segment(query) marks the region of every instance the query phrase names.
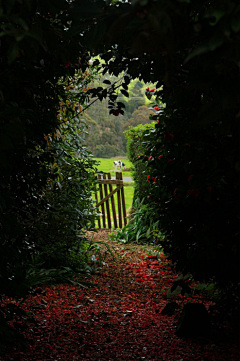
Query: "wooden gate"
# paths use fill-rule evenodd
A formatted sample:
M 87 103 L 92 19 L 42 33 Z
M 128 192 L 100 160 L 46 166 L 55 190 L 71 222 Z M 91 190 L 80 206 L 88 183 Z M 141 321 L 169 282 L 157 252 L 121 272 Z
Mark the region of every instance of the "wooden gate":
M 96 207 L 101 207 L 101 211 L 100 215 L 98 219 L 98 227 L 99 229 L 103 228 L 121 228 L 127 224 L 126 208 L 125 204 L 124 191 L 123 181 L 121 172 L 116 172 L 116 179 L 111 179 L 111 173 L 98 174 L 98 178 L 97 182 L 99 185 L 99 191 L 96 191 L 95 195 L 96 203 Z M 114 203 L 117 198 L 117 204 Z M 115 184 L 116 188 L 112 189 Z M 106 220 L 107 222 L 107 227 L 106 226 Z

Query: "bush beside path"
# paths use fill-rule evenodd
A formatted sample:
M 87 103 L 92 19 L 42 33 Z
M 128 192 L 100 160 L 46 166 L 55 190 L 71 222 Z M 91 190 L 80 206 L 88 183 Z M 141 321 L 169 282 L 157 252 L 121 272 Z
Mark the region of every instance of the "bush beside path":
M 138 360 L 159 361 L 215 361 L 238 360 L 240 353 L 240 337 L 225 324 L 221 328 L 213 326 L 213 330 L 208 337 L 180 338 L 175 335 L 176 323 L 180 310 L 174 316 L 168 316 L 161 313 L 168 302 L 167 291 L 177 277 L 171 266 L 171 261 L 167 260 L 162 253 L 160 263 L 154 255 L 153 247 L 133 244 L 119 244 L 110 240 L 108 236 L 110 231 L 101 229 L 99 232 L 87 234 L 95 241 L 105 242 L 119 254 L 114 260 L 109 253 L 103 254 L 105 264 L 91 279 L 94 284 L 93 288 L 84 288 L 79 285 L 71 285 L 67 284 L 42 286 L 38 293 L 34 292 L 21 305 L 30 318 L 26 325 L 26 320 L 16 320 L 22 328 L 21 332 L 25 337 L 26 341 L 25 348 L 16 346 L 12 352 L 8 352 L 0 359 L 5 361 L 16 360 L 22 361 L 29 360 L 57 360 L 134 361 Z M 173 300 L 181 307 L 187 302 L 203 302 L 208 310 L 212 304 L 210 300 L 200 297 L 187 298 L 177 294 Z M 16 305 L 16 301 L 12 300 L 5 301 Z

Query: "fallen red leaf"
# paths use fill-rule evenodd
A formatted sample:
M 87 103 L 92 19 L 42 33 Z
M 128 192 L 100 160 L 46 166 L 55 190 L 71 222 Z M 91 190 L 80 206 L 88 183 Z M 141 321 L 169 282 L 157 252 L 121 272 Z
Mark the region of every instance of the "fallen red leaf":
M 163 263 L 153 262 L 151 257 L 145 261 L 141 260 L 142 255 L 136 251 L 133 253 L 129 252 L 125 259 L 120 261 L 113 261 L 107 272 L 103 272 L 92 277 L 93 282 L 99 285 L 97 287 L 85 289 L 78 285 L 59 285 L 43 286 L 41 294 L 31 295 L 23 302 L 17 301 L 18 305 L 30 313 L 35 322 L 18 319 L 17 322 L 27 324 L 28 328 L 22 332 L 26 339 L 26 347 L 22 350 L 16 346 L 13 351 L 5 354 L 3 361 L 17 360 L 21 361 L 60 360 L 71 361 L 75 360 L 106 361 L 138 361 L 142 360 L 155 361 L 199 361 L 203 360 L 214 361 L 238 360 L 240 355 L 239 336 L 231 340 L 230 347 L 228 340 L 203 340 L 181 339 L 175 335 L 176 317 L 160 314 L 168 301 L 166 297 L 167 291 L 178 275 L 174 274 L 166 259 Z M 197 297 L 185 297 L 179 294 L 174 300 L 180 305 L 189 302 L 200 302 Z M 210 301 L 203 299 L 206 308 L 210 305 Z M 5 303 L 16 303 L 15 300 L 4 300 Z M 111 243 L 106 238 L 104 241 Z

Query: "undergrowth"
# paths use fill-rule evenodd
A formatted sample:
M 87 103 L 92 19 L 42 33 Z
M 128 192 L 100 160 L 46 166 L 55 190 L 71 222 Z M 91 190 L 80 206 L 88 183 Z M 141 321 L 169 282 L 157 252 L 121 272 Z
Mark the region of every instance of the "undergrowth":
M 115 259 L 116 253 L 113 247 L 102 241 L 93 241 L 93 239 L 85 238 L 81 248 L 77 251 L 73 249 L 71 253 L 72 255 L 71 262 L 68 266 L 54 267 L 50 268 L 45 266 L 44 262 L 36 264 L 31 264 L 28 268 L 27 276 L 32 288 L 44 284 L 53 284 L 62 283 L 79 284 L 87 286 L 91 286 L 91 282 L 80 281 L 81 277 L 89 276 L 99 271 L 105 264 L 105 259 L 108 253 Z
M 116 232 L 110 233 L 109 238 L 114 241 L 125 243 L 150 244 L 154 245 L 158 245 L 160 240 L 165 240 L 166 236 L 160 229 L 159 220 L 155 221 L 154 210 L 148 205 L 144 203 L 144 199 L 140 200 L 138 197 L 134 203 L 133 209 L 131 212 L 129 223 L 121 229 Z

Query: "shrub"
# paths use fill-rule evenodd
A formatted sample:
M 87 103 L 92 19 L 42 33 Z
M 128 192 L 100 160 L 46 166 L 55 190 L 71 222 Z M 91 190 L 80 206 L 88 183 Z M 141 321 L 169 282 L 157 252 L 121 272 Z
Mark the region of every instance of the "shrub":
M 160 239 L 165 238 L 165 235 L 159 231 L 159 220 L 156 221 L 154 213 L 154 208 L 144 203 L 144 199 L 141 200 L 137 198 L 134 203 L 129 223 L 120 230 L 110 235 L 111 238 L 119 242 L 128 243 L 146 244 L 150 244 L 159 245 Z
M 68 144 L 74 139 L 67 136 L 65 144 L 61 138 L 48 148 L 49 137 L 58 138 L 61 121 L 58 112 L 60 99 L 66 100 L 68 96 L 65 85 L 58 82 L 60 77 L 67 80 L 81 67 L 83 75 L 87 65 L 84 51 L 78 41 L 73 40 L 74 35 L 65 38 L 66 30 L 69 26 L 70 3 L 61 1 L 50 4 L 45 1 L 39 2 L 20 1 L 4 2 L 1 6 L 0 19 L 1 35 L 0 74 L 1 78 L 0 95 L 0 157 L 1 161 L 0 188 L 0 297 L 25 297 L 32 283 L 28 276 L 31 262 L 36 262 L 40 253 L 49 255 L 49 265 L 54 259 L 63 261 L 63 254 L 71 256 L 73 237 L 80 234 L 91 218 L 86 210 L 90 203 L 87 190 L 92 179 L 87 169 L 93 169 L 93 164 L 79 138 L 73 147 Z M 80 141 L 83 158 L 78 160 L 71 149 L 75 150 Z M 6 325 L 6 320 L 0 312 L 1 332 Z M 77 95 L 81 104 L 87 97 L 83 91 Z M 71 188 L 68 192 L 67 185 L 71 175 L 73 180 Z M 48 245 L 48 250 L 52 250 L 54 244 L 55 248 L 50 257 L 45 246 Z M 86 77 L 82 82 L 82 90 L 84 90 Z M 61 258 L 57 253 L 61 244 Z M 80 47 L 82 51 L 80 64 L 79 55 Z M 67 238 L 69 242 L 68 246 L 63 244 Z M 11 333 L 6 329 L 5 336 Z M 67 130 L 66 118 L 64 122 Z M 12 314 L 10 311 L 8 322 Z M 73 201 L 67 204 L 66 200 Z M 70 224 L 66 225 L 67 219 Z
M 239 176 L 238 155 L 240 150 L 238 141 L 239 131 L 239 124 L 230 112 L 227 119 L 223 116 L 213 124 L 202 124 L 197 128 L 192 125 L 195 110 L 182 106 L 182 96 L 176 94 L 173 100 L 166 99 L 169 105 L 162 116 L 156 115 L 159 120 L 152 133 L 147 136 L 146 147 L 146 158 L 141 160 L 149 170 L 150 190 L 148 198 L 154 208 L 155 219 L 160 221 L 160 229 L 165 231 L 168 235 L 167 239 L 161 241 L 162 245 L 176 264 L 178 269 L 185 273 L 189 272 L 197 279 L 205 282 L 213 280 L 223 289 L 238 287 L 240 270 L 239 261 L 239 200 Z M 188 124 L 183 128 L 178 127 L 180 114 L 183 119 L 188 119 Z M 186 97 L 190 96 L 187 92 Z
M 141 161 L 141 160 L 145 159 L 146 146 L 145 141 L 147 135 L 151 133 L 154 128 L 155 122 L 150 123 L 142 125 L 142 123 L 135 127 L 131 127 L 126 131 L 124 132 L 127 139 L 127 149 L 128 159 L 132 162 L 133 166 L 132 176 L 134 181 L 134 193 L 133 204 L 135 199 L 139 198 L 141 200 L 145 199 L 148 195 L 149 191 L 149 185 L 146 178 L 147 171 L 146 163 Z
M 113 145 L 106 143 L 107 144 L 97 145 L 95 148 L 94 152 L 94 156 L 98 158 L 105 158 L 114 157 L 119 155 L 119 151 L 117 147 Z
M 93 158 L 84 145 L 84 138 L 85 130 L 84 125 L 76 118 L 68 123 L 68 128 L 64 130 L 65 125 L 63 123 L 61 137 L 57 140 L 49 143 L 49 151 L 54 154 L 54 162 L 48 165 L 49 173 L 48 184 L 42 195 L 47 203 L 47 207 L 39 211 L 32 221 L 32 239 L 30 243 L 34 243 L 35 238 L 34 255 L 34 262 L 46 268 L 57 268 L 60 266 L 73 266 L 82 267 L 86 259 L 80 256 L 84 253 L 85 234 L 87 230 L 93 230 L 96 215 L 96 211 L 93 205 L 91 194 L 94 189 L 96 166 L 97 162 Z

